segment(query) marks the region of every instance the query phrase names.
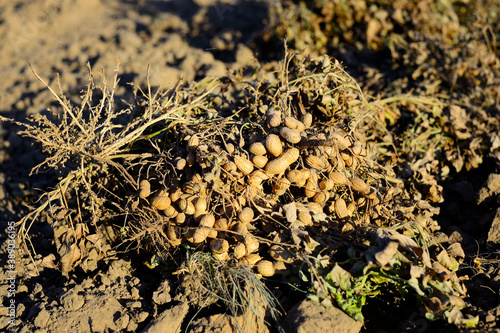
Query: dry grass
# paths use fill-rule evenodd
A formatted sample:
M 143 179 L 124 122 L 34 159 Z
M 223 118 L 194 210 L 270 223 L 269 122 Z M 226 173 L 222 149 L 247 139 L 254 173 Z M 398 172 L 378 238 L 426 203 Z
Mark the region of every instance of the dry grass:
M 103 211 L 107 200 L 100 194 L 109 175 L 116 172 L 125 182 L 125 187 L 136 191 L 138 187 L 138 180 L 126 170 L 125 165 L 130 161 L 150 157 L 151 153 L 129 153 L 131 143 L 150 138 L 143 133 L 155 125 L 164 125 L 164 130 L 187 121 L 181 115 L 200 105 L 203 100 L 216 86 L 215 80 L 210 83 L 207 91 L 188 103 L 182 103 L 177 95 L 178 84 L 173 88 L 166 90 L 158 90 L 152 95 L 150 86 L 146 95 L 147 106 L 141 116 L 134 116 L 132 107 L 116 111 L 114 96 L 118 81 L 118 65 L 110 88 L 103 72 L 98 73 L 102 86 L 98 86 L 89 65 L 89 79 L 86 89 L 81 97 L 81 105 L 73 105 L 64 95 L 62 91 L 58 93 L 51 87 L 32 69 L 34 74 L 50 91 L 63 110 L 59 113 L 52 112 L 56 120 L 49 119 L 46 115 L 38 113 L 31 116 L 26 123 L 15 123 L 25 129 L 18 134 L 32 139 L 41 144 L 43 152 L 47 154 L 46 159 L 31 171 L 36 173 L 43 167 L 59 170 L 68 166 L 70 171 L 57 183 L 54 190 L 45 193 L 38 199 L 40 206 L 22 218 L 16 225 L 23 243 L 30 243 L 29 230 L 43 211 L 53 204 L 67 207 L 65 196 L 76 191 L 82 201 L 88 204 L 87 210 L 91 212 L 90 216 L 93 226 L 106 216 L 107 212 Z M 120 199 L 112 206 L 119 209 L 120 213 L 125 214 L 120 205 Z M 98 101 L 94 103 L 94 95 L 96 91 L 100 93 Z M 0 120 L 13 121 L 2 116 Z M 79 221 L 85 221 L 85 217 L 79 216 Z M 31 246 L 30 247 L 36 254 L 36 249 Z M 123 125 L 123 118 L 128 120 Z M 110 194 L 109 189 L 103 189 Z

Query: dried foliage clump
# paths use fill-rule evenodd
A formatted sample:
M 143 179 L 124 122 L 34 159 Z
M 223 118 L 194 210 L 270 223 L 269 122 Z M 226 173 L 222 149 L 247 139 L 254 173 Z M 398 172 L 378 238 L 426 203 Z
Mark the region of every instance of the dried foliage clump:
M 54 93 L 63 108 L 57 125 L 43 116 L 36 116 L 23 134 L 38 140 L 50 155 L 46 163 L 68 164 L 70 171 L 54 191 L 47 193 L 44 204 L 20 222 L 22 230 L 27 230 L 39 212 L 50 204 L 53 210 L 60 210 L 59 222 L 68 228 L 59 237 L 60 270 L 65 274 L 78 265 L 86 269 L 92 246 L 105 242 L 103 229 L 112 230 L 124 241 L 134 241 L 138 246 L 164 258 L 183 249 L 203 253 L 220 263 L 219 286 L 208 290 L 227 290 L 228 280 L 241 265 L 253 269 L 256 277 L 274 278 L 294 274 L 301 277 L 312 293 L 326 305 L 335 303 L 358 320 L 364 319 L 361 311 L 366 298 L 376 296 L 381 285 L 392 283 L 421 299 L 433 317 L 460 309 L 466 291 L 455 273 L 464 256 L 458 243 L 446 249 L 432 240 L 432 232 L 440 228 L 431 217 L 439 211 L 433 204 L 442 200 L 439 185 L 430 177 L 421 189 L 398 178 L 394 170 L 397 160 L 390 158 L 394 140 L 378 116 L 385 111 L 384 105 L 366 98 L 354 80 L 344 71 L 339 62 L 326 56 L 311 60 L 288 53 L 278 69 L 247 68 L 228 77 L 205 80 L 150 94 L 151 89 L 139 96 L 130 108 L 119 112 L 113 108 L 113 93 L 104 88 L 99 104 L 92 105 L 93 79 L 78 108 Z M 215 280 L 205 273 L 200 279 L 206 287 Z M 67 149 L 53 150 L 54 140 Z M 182 272 L 196 273 L 189 264 Z M 228 290 L 241 290 L 237 282 Z M 247 302 L 233 299 L 238 305 Z
M 287 39 L 291 48 L 312 57 L 327 54 L 349 60 L 351 69 L 361 77 L 364 91 L 374 96 L 385 109 L 380 116 L 394 132 L 399 134 L 396 143 L 402 164 L 406 161 L 411 172 L 424 173 L 424 177 L 448 177 L 450 171 L 476 168 L 487 158 L 499 164 L 500 140 L 497 133 L 500 129 L 499 119 L 500 53 L 497 46 L 497 39 L 500 34 L 499 1 L 398 1 L 348 0 L 335 2 L 315 1 L 291 1 L 275 3 L 271 23 L 265 38 L 278 37 Z M 418 175 L 412 182 L 419 184 Z

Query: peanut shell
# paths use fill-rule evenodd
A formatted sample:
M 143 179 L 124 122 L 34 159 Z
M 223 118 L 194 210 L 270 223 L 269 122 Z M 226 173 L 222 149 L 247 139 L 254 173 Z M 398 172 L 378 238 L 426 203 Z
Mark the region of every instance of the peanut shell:
M 303 117 L 302 118 L 302 122 L 305 128 L 309 128 L 312 124 L 313 118 L 311 113 L 305 113 Z
M 170 218 L 174 218 L 178 215 L 178 211 L 176 210 L 174 206 L 170 205 L 164 210 L 163 211 L 166 216 Z
M 302 171 L 300 170 L 292 170 L 288 171 L 286 176 L 288 180 L 292 183 L 299 183 L 304 177 L 304 175 Z
M 186 220 L 186 214 L 184 213 L 178 213 L 176 217 L 175 218 L 175 223 L 179 225 L 184 223 Z
M 320 181 L 319 186 L 321 190 L 328 191 L 332 189 L 333 189 L 334 185 L 335 185 L 332 179 L 327 178 L 329 179 L 324 179 Z
M 171 245 L 177 246 L 181 244 L 182 242 L 182 237 L 181 230 L 179 227 L 171 225 L 170 224 L 167 228 L 167 236 L 168 240 L 173 244 Z
M 357 177 L 351 179 L 351 187 L 356 191 L 362 194 L 366 194 L 369 193 L 370 189 L 370 186 L 369 186 L 361 179 Z
M 227 240 L 223 239 L 213 239 L 210 243 L 210 247 L 213 253 L 220 254 L 228 251 L 229 249 L 229 244 Z
M 267 120 L 267 124 L 271 127 L 276 127 L 280 125 L 281 123 L 281 111 L 279 111 L 275 109 L 270 109 L 266 114 Z
M 248 254 L 257 251 L 259 248 L 259 242 L 253 235 L 249 234 L 247 234 L 244 238 L 244 243 L 246 247 L 246 253 Z
M 164 210 L 168 207 L 170 206 L 171 201 L 167 190 L 161 190 L 153 199 L 151 203 L 151 206 L 159 210 Z
M 203 197 L 196 197 L 193 201 L 193 202 L 196 212 L 203 212 L 207 210 L 207 200 Z
M 141 180 L 139 184 L 139 188 L 140 190 L 143 189 L 149 189 L 150 191 L 151 186 L 149 181 L 144 179 L 145 180 Z
M 214 228 L 222 230 L 227 230 L 228 228 L 228 220 L 225 218 L 220 218 L 215 221 Z
M 325 169 L 326 167 L 326 162 L 321 159 L 320 157 L 313 155 L 308 155 L 305 159 L 306 164 L 312 168 L 317 169 L 315 170 L 321 171 Z
M 256 155 L 251 158 L 252 162 L 256 167 L 260 168 L 264 168 L 268 161 L 268 158 L 264 155 Z
M 174 164 L 177 170 L 183 170 L 185 168 L 187 163 L 186 159 L 179 157 L 178 157 L 174 160 Z
M 284 152 L 281 156 L 267 163 L 265 169 L 268 174 L 280 174 L 286 171 L 287 168 L 299 158 L 300 153 L 297 148 L 290 148 Z
M 286 117 L 284 120 L 284 125 L 289 128 L 291 129 L 295 129 L 300 132 L 302 132 L 303 131 L 305 127 L 303 123 L 300 121 L 292 117 Z
M 235 245 L 233 252 L 236 259 L 239 259 L 245 256 L 246 254 L 246 247 L 244 243 L 239 243 Z
M 290 143 L 295 144 L 301 141 L 301 136 L 299 131 L 295 129 L 291 129 L 286 127 L 282 127 L 280 130 L 280 136 Z
M 267 151 L 263 143 L 259 142 L 256 142 L 252 144 L 249 149 L 250 153 L 254 154 L 255 155 L 263 155 L 267 153 Z
M 278 135 L 273 134 L 269 134 L 266 138 L 265 142 L 264 143 L 266 149 L 269 154 L 276 157 L 280 155 L 282 155 L 281 154 L 283 150 L 282 143 Z
M 253 171 L 254 167 L 253 163 L 243 156 L 235 156 L 234 159 L 234 164 L 235 162 L 237 168 L 245 175 L 249 174 Z
M 349 216 L 349 213 L 347 209 L 345 201 L 341 198 L 338 198 L 335 202 L 335 212 L 339 218 L 344 218 Z
M 236 238 L 236 239 L 240 241 L 244 241 L 244 236 L 248 233 L 248 229 L 244 223 L 238 222 L 232 228 L 232 230 L 236 233 L 232 235 Z
M 345 176 L 345 174 L 341 172 L 336 171 L 334 172 L 330 172 L 328 175 L 329 179 L 332 180 L 335 185 L 349 185 L 350 183 L 349 179 Z
M 259 185 L 264 181 L 270 178 L 269 177 L 267 174 L 260 170 L 254 170 L 249 176 L 249 177 L 248 181 L 249 185 Z
M 315 203 L 322 204 L 326 203 L 326 202 L 330 197 L 330 193 L 327 191 L 322 190 L 318 192 L 313 196 L 313 200 Z
M 307 181 L 305 185 L 304 191 L 304 195 L 308 198 L 311 198 L 315 196 L 318 191 L 318 185 L 316 179 L 315 179 L 312 177 L 310 177 Z
M 187 149 L 190 151 L 192 151 L 196 150 L 196 149 L 199 144 L 199 137 L 196 135 L 192 135 L 189 140 L 187 145 Z
M 204 215 L 200 221 L 200 223 L 199 225 L 203 227 L 213 228 L 215 223 L 215 218 L 213 214 L 211 213 L 207 213 L 209 214 Z
M 239 212 L 238 216 L 239 220 L 243 223 L 248 223 L 252 221 L 254 217 L 254 211 L 249 207 L 245 207 Z
M 279 196 L 283 195 L 289 187 L 290 187 L 291 183 L 288 179 L 282 177 L 282 178 L 279 179 L 273 187 L 272 190 L 273 193 Z
M 274 275 L 275 273 L 275 269 L 273 263 L 267 260 L 260 260 L 257 264 L 256 266 L 257 270 L 258 273 L 265 277 L 269 277 Z
M 203 227 L 199 227 L 195 229 L 195 230 L 192 237 L 192 242 L 195 243 L 200 243 L 206 240 L 210 232 L 210 229 L 208 228 Z
M 250 266 L 253 266 L 262 259 L 260 256 L 260 255 L 253 253 L 249 254 L 248 254 L 240 260 L 242 263 Z

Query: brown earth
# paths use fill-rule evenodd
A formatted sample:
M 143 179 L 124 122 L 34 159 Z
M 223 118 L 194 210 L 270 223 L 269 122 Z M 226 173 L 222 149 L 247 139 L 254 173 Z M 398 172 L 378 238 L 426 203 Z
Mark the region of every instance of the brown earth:
M 112 1 L 86 0 L 58 1 L 13 1 L 0 4 L 0 114 L 20 121 L 32 113 L 42 112 L 55 104 L 52 95 L 34 75 L 29 65 L 53 87 L 58 88 L 56 79 L 60 77 L 60 89 L 76 101 L 88 80 L 88 62 L 94 73 L 102 70 L 108 78 L 112 77 L 118 61 L 120 82 L 116 94 L 126 102 L 131 102 L 134 90 L 128 83 L 146 87 L 149 68 L 151 86 L 172 85 L 181 77 L 186 81 L 198 80 L 206 76 L 221 76 L 254 61 L 254 57 L 265 58 L 266 49 L 259 49 L 255 42 L 268 20 L 268 8 L 272 0 L 252 1 L 224 0 Z M 249 332 L 277 331 L 277 327 L 246 327 L 243 319 L 231 317 L 218 308 L 199 313 L 191 307 L 176 278 L 148 268 L 144 263 L 150 259 L 143 253 L 109 250 L 104 259 L 92 258 L 86 263 L 87 271 L 78 268 L 65 278 L 58 270 L 44 268 L 37 276 L 30 265 L 32 259 L 24 247 L 17 251 L 15 304 L 16 312 L 15 324 L 9 324 L 9 284 L 3 282 L 0 289 L 3 305 L 0 309 L 0 330 L 16 332 L 111 332 L 115 331 L 174 332 L 231 332 L 242 326 Z M 484 329 L 498 330 L 500 326 L 500 274 L 497 254 L 500 240 L 499 176 L 489 172 L 500 171 L 482 168 L 470 177 L 450 182 L 446 188 L 449 199 L 443 208 L 441 242 L 461 242 L 469 259 L 462 273 L 470 275 L 467 314 L 479 315 Z M 9 221 L 18 221 L 32 207 L 42 190 L 54 185 L 59 174 L 55 171 L 29 176 L 30 170 L 44 159 L 29 140 L 23 139 L 16 134 L 18 127 L 2 122 L 0 129 L 0 168 L 1 280 L 6 281 L 10 274 L 6 264 Z M 339 327 L 338 332 L 375 331 L 458 331 L 456 327 L 443 322 L 432 323 L 425 320 L 423 314 L 403 306 L 402 316 L 387 312 L 400 310 L 388 299 L 368 305 L 367 323 L 364 328 L 338 310 L 326 310 L 296 298 L 297 305 L 284 318 L 283 326 L 287 332 L 332 332 L 333 327 Z M 48 223 L 46 216 L 31 227 L 32 242 L 39 259 L 55 252 L 55 226 Z M 481 257 L 475 256 L 476 242 L 480 238 L 489 244 L 489 253 L 483 252 Z M 466 218 L 480 221 L 472 225 L 467 223 Z

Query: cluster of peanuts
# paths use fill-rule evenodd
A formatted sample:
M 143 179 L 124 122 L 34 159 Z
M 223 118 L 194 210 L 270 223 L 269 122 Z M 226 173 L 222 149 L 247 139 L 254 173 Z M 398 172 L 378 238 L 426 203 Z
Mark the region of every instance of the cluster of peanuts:
M 266 219 L 266 212 L 256 206 L 260 204 L 276 212 L 287 202 L 295 202 L 296 211 L 293 218 L 287 217 L 287 222 L 298 222 L 301 229 L 315 224 L 314 214 L 325 213 L 336 221 L 347 220 L 357 212 L 366 217 L 377 217 L 377 209 L 384 201 L 377 188 L 369 185 L 357 175 L 362 168 L 366 151 L 362 144 L 340 129 L 319 130 L 312 127 L 312 115 L 307 113 L 299 120 L 293 117 L 283 117 L 280 111 L 274 109 L 267 111 L 263 124 L 264 134 L 258 135 L 254 134 L 237 145 L 223 140 L 219 143 L 215 140 L 201 140 L 197 134 L 191 135 L 187 141 L 184 157 L 177 157 L 173 162 L 175 169 L 182 174 L 181 181 L 174 186 L 163 187 L 152 193 L 149 180 L 141 180 L 139 188 L 139 197 L 145 200 L 167 220 L 166 233 L 169 243 L 176 247 L 185 241 L 198 245 L 203 244 L 209 246 L 214 256 L 222 260 L 236 259 L 245 264 L 255 267 L 258 274 L 268 277 L 287 270 L 286 264 L 294 262 L 294 256 L 286 247 L 264 240 L 265 236 L 257 237 L 259 230 L 254 226 L 259 219 Z M 262 243 L 266 243 L 265 251 L 270 255 L 263 254 Z M 262 259 L 262 254 L 272 260 Z

